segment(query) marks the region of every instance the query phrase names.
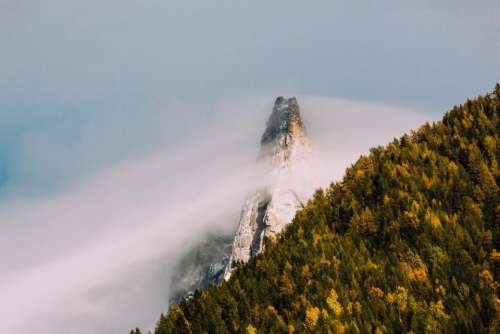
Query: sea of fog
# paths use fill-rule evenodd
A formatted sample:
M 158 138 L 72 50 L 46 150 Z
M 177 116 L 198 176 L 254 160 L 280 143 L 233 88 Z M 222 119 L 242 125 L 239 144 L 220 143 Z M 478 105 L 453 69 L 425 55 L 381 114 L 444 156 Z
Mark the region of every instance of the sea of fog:
M 276 95 L 265 94 L 187 106 L 161 106 L 145 121 L 131 122 L 95 117 L 84 122 L 84 129 L 57 123 L 43 131 L 26 135 L 17 147 L 13 166 L 15 178 L 0 189 L 0 293 L 2 297 L 0 333 L 24 333 L 31 330 L 40 333 L 125 333 L 135 326 L 152 330 L 160 313 L 167 311 L 172 277 L 180 258 L 203 241 L 208 233 L 224 235 L 235 230 L 244 199 L 265 182 L 265 173 L 256 163 L 259 142 Z M 364 103 L 326 97 L 298 96 L 304 123 L 319 161 L 313 165 L 315 186 L 325 186 L 341 177 L 345 169 L 372 146 L 384 144 L 427 121 L 430 116 L 404 107 Z

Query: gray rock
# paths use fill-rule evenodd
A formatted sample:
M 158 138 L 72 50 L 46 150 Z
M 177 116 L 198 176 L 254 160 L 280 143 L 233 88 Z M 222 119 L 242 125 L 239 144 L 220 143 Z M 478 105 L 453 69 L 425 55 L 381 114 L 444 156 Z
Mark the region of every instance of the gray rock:
M 237 263 L 244 263 L 264 249 L 264 242 L 266 238 L 272 239 L 277 237 L 284 227 L 291 222 L 298 208 L 302 206 L 303 201 L 310 196 L 310 182 L 305 176 L 310 173 L 308 168 L 304 168 L 310 156 L 310 149 L 305 130 L 301 117 L 299 106 L 295 97 L 290 98 L 278 97 L 276 101 L 272 112 L 267 122 L 265 131 L 261 138 L 258 162 L 267 165 L 269 176 L 269 181 L 265 187 L 251 196 L 244 204 L 235 236 L 225 236 L 211 235 L 201 244 L 187 253 L 180 261 L 171 283 L 172 298 L 171 303 L 179 301 L 184 298 L 190 298 L 196 290 L 206 289 L 209 285 L 218 283 L 222 278 L 229 279 Z
M 309 150 L 305 130 L 301 119 L 299 106 L 295 97 L 289 98 L 278 97 L 261 140 L 261 147 L 258 159 L 269 166 L 270 181 L 269 185 L 249 198 L 242 211 L 237 231 L 233 242 L 232 251 L 224 271 L 224 279 L 229 280 L 236 263 L 244 263 L 264 249 L 264 239 L 274 239 L 293 218 L 296 212 L 300 208 L 305 197 L 300 188 L 292 181 L 295 168 L 304 162 L 307 157 Z

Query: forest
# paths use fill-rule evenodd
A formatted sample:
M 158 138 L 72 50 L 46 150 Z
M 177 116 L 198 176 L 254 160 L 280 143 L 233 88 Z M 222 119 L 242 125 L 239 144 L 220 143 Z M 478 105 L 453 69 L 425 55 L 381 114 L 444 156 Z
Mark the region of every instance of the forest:
M 500 84 L 492 92 L 467 101 L 446 113 L 440 121 L 422 126 L 383 147 L 374 147 L 347 169 L 342 180 L 317 191 L 277 240 L 267 240 L 265 251 L 238 268 L 229 281 L 214 285 L 170 307 L 159 319 L 154 334 L 184 333 L 500 333 L 499 275 L 500 271 L 500 167 Z M 140 334 L 140 329 L 133 329 L 131 334 Z

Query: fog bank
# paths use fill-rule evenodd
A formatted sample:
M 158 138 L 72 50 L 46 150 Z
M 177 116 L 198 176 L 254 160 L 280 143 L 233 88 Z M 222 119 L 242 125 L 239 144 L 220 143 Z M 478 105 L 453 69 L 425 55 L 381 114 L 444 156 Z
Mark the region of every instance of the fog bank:
M 167 310 L 169 296 L 168 283 L 179 258 L 204 239 L 208 232 L 227 233 L 235 229 L 244 199 L 266 181 L 265 173 L 256 163 L 259 141 L 275 98 L 274 94 L 222 100 L 214 106 L 212 119 L 190 119 L 191 124 L 176 121 L 176 110 L 168 109 L 157 112 L 165 126 L 154 121 L 143 127 L 143 133 L 150 141 L 159 143 L 138 154 L 134 152 L 93 168 L 84 168 L 77 174 L 67 173 L 67 185 L 29 197 L 21 190 L 28 186 L 6 188 L 0 203 L 0 263 L 0 292 L 4 299 L 1 308 L 0 332 L 16 333 L 36 330 L 40 333 L 111 333 L 126 332 L 133 327 L 152 328 L 160 313 Z M 428 120 L 421 114 L 405 108 L 364 103 L 324 97 L 298 96 L 302 116 L 313 146 L 318 154 L 313 177 L 319 187 L 341 177 L 345 168 L 371 146 L 383 144 Z M 54 176 L 54 171 L 72 168 L 70 148 L 56 136 L 42 143 L 27 139 L 23 144 L 24 152 L 48 152 L 55 159 L 40 159 L 39 155 L 24 155 L 23 164 L 31 164 L 27 174 Z M 100 124 L 96 143 L 109 140 L 105 124 Z M 164 134 L 165 129 L 176 129 L 174 137 Z

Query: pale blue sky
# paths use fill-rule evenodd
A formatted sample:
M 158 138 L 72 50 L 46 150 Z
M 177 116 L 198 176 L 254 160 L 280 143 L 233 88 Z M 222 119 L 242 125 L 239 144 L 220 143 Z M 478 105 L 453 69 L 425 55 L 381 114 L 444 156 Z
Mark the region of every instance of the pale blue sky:
M 500 78 L 500 3 L 496 0 L 463 1 L 452 0 L 408 2 L 396 1 L 189 1 L 131 0 L 79 1 L 57 0 L 0 0 L 0 180 L 5 183 L 28 178 L 37 171 L 19 173 L 18 164 L 30 165 L 30 158 L 23 154 L 25 140 L 41 134 L 50 141 L 57 141 L 58 149 L 69 153 L 75 164 L 67 167 L 85 172 L 150 145 L 154 139 L 144 139 L 160 110 L 163 115 L 170 114 L 170 123 L 164 128 L 180 129 L 179 123 L 186 124 L 212 117 L 211 105 L 227 98 L 273 92 L 347 98 L 353 100 L 404 105 L 439 114 L 468 97 L 489 91 Z M 83 129 L 97 125 L 99 129 L 99 145 L 77 150 Z M 56 181 L 47 176 L 47 187 Z M 45 176 L 37 175 L 37 183 Z

